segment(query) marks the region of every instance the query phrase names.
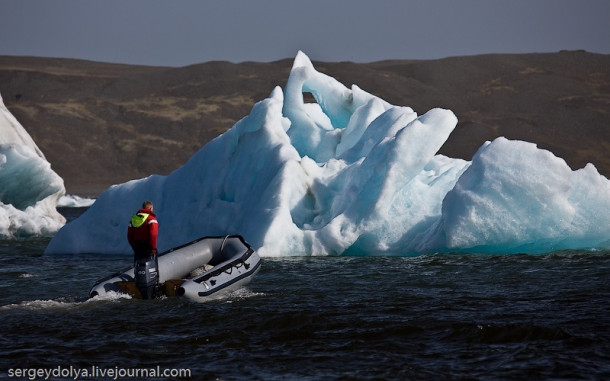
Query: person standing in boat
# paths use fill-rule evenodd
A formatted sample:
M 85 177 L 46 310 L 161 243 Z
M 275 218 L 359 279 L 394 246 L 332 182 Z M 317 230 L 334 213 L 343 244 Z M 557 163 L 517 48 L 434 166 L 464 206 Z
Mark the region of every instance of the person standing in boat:
M 128 241 L 134 252 L 134 260 L 147 258 L 157 254 L 158 221 L 153 211 L 154 207 L 152 201 L 145 201 L 139 211 L 132 216 L 128 229 Z
M 134 274 L 136 285 L 144 299 L 150 299 L 155 297 L 158 289 L 159 280 L 157 250 L 158 222 L 156 216 L 153 211 L 154 207 L 152 201 L 145 201 L 139 211 L 132 216 L 128 228 L 127 237 L 130 245 L 134 252 Z

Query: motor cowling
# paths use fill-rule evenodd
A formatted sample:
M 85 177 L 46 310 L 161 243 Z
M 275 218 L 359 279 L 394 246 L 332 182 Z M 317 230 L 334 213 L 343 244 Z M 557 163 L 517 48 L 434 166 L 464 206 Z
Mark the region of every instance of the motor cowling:
M 156 297 L 159 285 L 159 281 L 158 262 L 156 257 L 150 257 L 152 258 L 139 259 L 135 261 L 134 272 L 136 286 L 140 292 L 143 299 L 152 299 Z

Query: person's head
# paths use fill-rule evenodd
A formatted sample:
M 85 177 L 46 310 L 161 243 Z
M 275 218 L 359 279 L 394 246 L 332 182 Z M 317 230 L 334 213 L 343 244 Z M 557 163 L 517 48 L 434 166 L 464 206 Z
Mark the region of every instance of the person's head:
M 144 201 L 142 207 L 144 209 L 148 209 L 152 211 L 153 209 L 153 204 L 152 202 L 147 200 L 148 201 Z

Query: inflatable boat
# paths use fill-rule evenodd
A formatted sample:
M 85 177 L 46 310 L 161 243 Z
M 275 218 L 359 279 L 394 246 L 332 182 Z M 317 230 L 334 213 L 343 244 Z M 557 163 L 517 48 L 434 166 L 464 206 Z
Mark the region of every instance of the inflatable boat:
M 117 292 L 126 293 L 136 298 L 147 298 L 146 293 L 147 286 L 154 293 L 153 297 L 162 295 L 171 296 L 182 296 L 198 302 L 203 302 L 219 298 L 248 284 L 260 268 L 261 261 L 259 256 L 246 242 L 241 236 L 235 235 L 220 237 L 204 237 L 159 254 L 157 260 L 149 263 L 137 263 L 133 265 L 96 282 L 89 292 L 89 296 L 93 297 L 111 292 Z M 141 276 L 134 276 L 134 273 L 146 274 L 147 279 L 154 279 L 148 284 L 136 284 L 136 280 L 140 281 Z

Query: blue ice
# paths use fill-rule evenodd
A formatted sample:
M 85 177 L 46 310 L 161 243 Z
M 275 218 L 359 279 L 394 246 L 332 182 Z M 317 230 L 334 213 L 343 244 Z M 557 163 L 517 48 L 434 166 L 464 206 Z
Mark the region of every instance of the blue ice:
M 263 256 L 362 255 L 414 255 L 433 252 L 538 253 L 567 249 L 609 247 L 610 207 L 610 183 L 591 165 L 573 172 L 565 161 L 531 143 L 498 138 L 482 145 L 470 162 L 437 154 L 458 123 L 451 110 L 433 109 L 420 116 L 410 107 L 395 106 L 355 86 L 348 88 L 333 78 L 317 71 L 304 53 L 298 52 L 285 88 L 276 87 L 269 97 L 255 104 L 250 113 L 226 132 L 201 148 L 185 165 L 166 176 L 156 175 L 110 187 L 103 193 L 86 213 L 60 230 L 48 245 L 46 253 L 131 253 L 124 234 L 130 215 L 146 199 L 153 200 L 160 223 L 159 250 L 165 250 L 205 235 L 241 234 Z M 303 92 L 313 93 L 317 103 L 304 103 Z

